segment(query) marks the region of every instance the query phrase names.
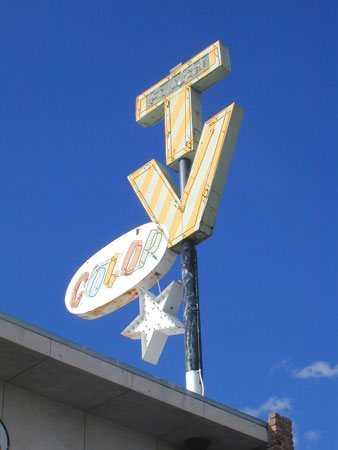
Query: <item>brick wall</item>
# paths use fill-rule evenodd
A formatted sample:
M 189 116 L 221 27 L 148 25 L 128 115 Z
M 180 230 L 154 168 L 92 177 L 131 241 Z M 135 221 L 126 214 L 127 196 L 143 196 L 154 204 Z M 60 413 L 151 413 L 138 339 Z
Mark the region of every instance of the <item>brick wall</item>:
M 270 450 L 294 450 L 292 428 L 292 421 L 285 417 L 281 416 L 277 413 L 273 413 L 269 415 L 269 422 L 268 420 L 269 428 L 269 443 L 267 447 Z

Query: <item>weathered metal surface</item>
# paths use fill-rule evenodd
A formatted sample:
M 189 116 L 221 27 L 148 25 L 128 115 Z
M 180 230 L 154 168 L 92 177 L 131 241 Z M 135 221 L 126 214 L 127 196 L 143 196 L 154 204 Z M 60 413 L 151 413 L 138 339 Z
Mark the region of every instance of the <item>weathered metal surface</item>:
M 181 251 L 181 265 L 183 296 L 183 314 L 185 329 L 184 337 L 185 355 L 186 381 L 186 388 L 192 391 L 204 395 L 203 381 L 202 352 L 201 337 L 200 316 L 198 286 L 197 255 L 194 241 L 190 239 L 183 240 Z M 183 158 L 179 161 L 180 177 L 180 191 L 181 197 L 183 196 L 189 176 L 191 167 L 190 160 Z
M 199 145 L 192 166 L 189 178 L 182 196 L 166 168 L 156 161 L 152 160 L 130 175 L 128 178 L 139 199 L 152 221 L 158 224 L 163 223 L 169 231 L 169 238 L 168 247 L 176 252 L 180 251 L 182 241 L 187 237 L 194 239 L 195 243 L 199 243 L 211 236 L 215 222 L 218 208 L 226 180 L 244 111 L 238 105 L 232 104 L 216 115 L 205 123 Z
M 226 76 L 231 72 L 229 52 L 227 48 L 219 41 L 217 41 L 182 65 L 178 65 L 169 75 L 138 96 L 136 99 L 136 121 L 144 127 L 148 127 L 163 119 L 164 111 L 164 99 L 175 93 L 184 85 L 192 87 L 198 92 L 202 92 Z
M 204 395 L 202 378 L 203 376 L 201 334 L 198 285 L 197 258 L 195 245 L 192 239 L 187 239 L 182 242 L 181 257 L 182 285 L 183 285 L 183 314 L 185 329 L 184 341 L 185 345 L 185 361 L 186 373 L 193 372 L 197 372 L 197 382 L 190 386 L 188 382 L 191 377 L 187 377 L 187 389 Z
M 138 288 L 149 289 L 168 272 L 176 258 L 176 254 L 167 248 L 168 232 L 165 226 L 158 226 L 152 223 L 147 223 L 123 235 L 106 246 L 90 258 L 77 270 L 70 283 L 66 292 L 65 303 L 68 311 L 85 319 L 93 319 L 103 316 L 124 306 L 133 300 L 138 296 Z
M 137 97 L 136 102 L 136 122 L 145 127 L 153 125 L 164 118 L 165 126 L 166 164 L 175 171 L 179 171 L 179 159 L 183 157 L 193 160 L 201 135 L 202 128 L 201 115 L 201 104 L 200 93 L 230 73 L 231 69 L 228 49 L 218 41 L 204 50 L 187 62 L 176 66 L 167 77 Z
M 201 135 L 202 130 L 201 109 L 201 94 L 194 89 L 186 85 L 165 99 L 165 133 L 166 155 L 166 164 L 175 171 L 179 171 L 179 159 L 183 157 L 192 160 L 196 152 Z

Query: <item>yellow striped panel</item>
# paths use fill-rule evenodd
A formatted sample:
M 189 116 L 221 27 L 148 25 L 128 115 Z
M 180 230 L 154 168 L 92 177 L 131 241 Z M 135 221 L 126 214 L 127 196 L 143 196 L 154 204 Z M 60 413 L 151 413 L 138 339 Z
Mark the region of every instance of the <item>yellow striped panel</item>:
M 152 221 L 158 224 L 170 224 L 173 214 L 176 210 L 179 203 L 178 190 L 170 175 L 164 166 L 154 160 L 152 160 L 137 171 L 130 175 L 129 175 L 128 179 L 145 209 Z M 146 173 L 147 183 L 140 179 L 140 170 L 142 171 L 142 168 Z M 150 190 L 149 186 L 154 186 Z M 157 211 L 155 216 L 155 210 Z
M 148 127 L 155 124 L 163 118 L 164 110 L 164 103 L 166 98 L 175 93 L 184 86 L 192 87 L 200 93 L 207 89 L 218 81 L 226 76 L 231 72 L 229 52 L 227 48 L 219 40 L 196 55 L 184 64 L 179 65 L 166 77 L 145 91 L 136 98 L 136 106 L 135 113 L 137 122 L 144 127 Z
M 190 89 L 185 87 L 165 101 L 165 125 L 166 147 L 166 160 L 168 165 L 174 160 L 178 153 L 183 153 L 191 151 L 191 147 L 186 148 L 186 140 L 191 137 L 188 128 L 188 134 L 186 129 L 187 125 L 191 119 L 189 100 L 189 93 Z M 181 143 L 183 137 L 184 139 L 183 146 Z
M 163 165 L 153 160 L 132 174 L 128 178 L 139 199 L 146 210 L 151 220 L 160 225 L 164 223 L 169 231 L 169 238 L 168 247 L 179 252 L 182 240 L 190 236 L 194 238 L 196 242 L 201 242 L 212 234 L 219 202 L 226 179 L 243 114 L 243 110 L 238 106 L 234 104 L 217 114 L 205 124 L 186 188 L 181 199 L 179 198 L 178 189 L 167 170 Z
M 201 107 L 200 94 L 191 87 L 186 86 L 165 100 L 165 126 L 166 148 L 166 164 L 175 171 L 179 171 L 179 158 L 186 157 L 193 160 L 199 141 L 202 126 L 201 121 Z

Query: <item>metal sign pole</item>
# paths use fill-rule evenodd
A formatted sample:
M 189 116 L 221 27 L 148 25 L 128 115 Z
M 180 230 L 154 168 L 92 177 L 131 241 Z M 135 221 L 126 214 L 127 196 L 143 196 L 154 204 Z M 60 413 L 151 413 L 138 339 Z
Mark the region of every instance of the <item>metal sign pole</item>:
M 172 69 L 169 75 L 136 97 L 136 123 L 147 128 L 164 119 L 165 135 L 166 165 L 180 175 L 180 199 L 177 187 L 165 166 L 153 159 L 129 175 L 128 180 L 153 223 L 140 226 L 113 241 L 91 257 L 78 269 L 67 288 L 65 303 L 70 312 L 86 319 L 93 319 L 114 311 L 129 303 L 138 295 L 140 299 L 140 315 L 121 333 L 125 336 L 142 341 L 142 359 L 156 364 L 169 335 L 182 333 L 183 326 L 176 316 L 183 295 L 183 306 L 185 346 L 186 389 L 204 396 L 196 245 L 202 242 L 211 236 L 244 112 L 239 106 L 233 103 L 219 112 L 202 125 L 201 114 L 201 93 L 231 73 L 229 51 L 219 40 L 183 64 L 179 64 Z M 181 257 L 182 286 L 172 284 L 156 297 L 148 290 L 167 273 L 180 251 Z M 195 440 L 186 443 L 191 448 L 206 448 L 209 443 Z M 188 183 L 190 169 L 192 173 Z
M 191 391 L 204 395 L 202 364 L 202 357 L 200 319 L 198 287 L 197 258 L 194 240 L 189 238 L 182 241 L 181 258 L 182 281 L 183 289 L 183 313 L 185 329 L 184 337 L 185 349 L 186 381 L 186 388 Z M 179 162 L 180 186 L 180 193 L 182 197 L 187 181 L 189 175 L 191 163 L 189 159 L 183 157 Z

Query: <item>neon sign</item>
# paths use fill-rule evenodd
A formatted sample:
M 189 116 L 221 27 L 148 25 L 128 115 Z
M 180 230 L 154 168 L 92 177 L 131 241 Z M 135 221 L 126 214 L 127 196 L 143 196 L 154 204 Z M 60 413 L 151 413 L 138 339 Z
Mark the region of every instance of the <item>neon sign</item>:
M 243 109 L 234 103 L 216 114 L 202 126 L 201 113 L 201 93 L 231 72 L 229 50 L 218 40 L 185 63 L 177 65 L 168 76 L 145 91 L 136 98 L 136 122 L 146 128 L 164 119 L 166 166 L 177 172 L 182 159 L 192 164 L 187 182 L 182 188 L 183 194 L 181 195 L 167 168 L 153 159 L 128 176 L 128 180 L 152 222 L 138 227 L 113 241 L 86 261 L 75 274 L 68 287 L 65 300 L 67 309 L 72 313 L 86 319 L 98 318 L 118 309 L 140 296 L 140 315 L 123 331 L 123 335 L 135 339 L 142 339 L 143 359 L 153 363 L 157 362 L 168 335 L 181 333 L 184 327 L 175 317 L 181 301 L 182 287 L 173 283 L 157 296 L 147 291 L 168 272 L 181 250 L 182 242 L 198 244 L 212 235 L 220 202 L 244 113 Z M 186 279 L 182 276 L 183 285 Z
M 156 223 L 164 223 L 169 232 L 168 247 L 179 253 L 183 239 L 192 238 L 198 244 L 212 235 L 218 209 L 231 161 L 244 112 L 242 108 L 234 103 L 217 114 L 206 122 L 202 130 L 200 93 L 231 72 L 228 48 L 218 41 L 184 64 L 177 66 L 170 75 L 137 97 L 136 102 L 136 122 L 145 127 L 151 126 L 164 118 L 165 125 L 166 163 L 173 171 L 178 171 L 179 161 L 183 157 L 192 160 L 192 165 L 188 181 L 182 196 L 165 166 L 153 159 L 131 174 L 128 179 L 151 220 Z M 189 78 L 185 75 L 190 70 Z
M 128 177 L 128 178 L 140 201 L 151 219 L 156 223 L 164 223 L 169 232 L 168 246 L 179 253 L 181 241 L 188 237 L 193 237 L 196 243 L 201 242 L 211 236 L 215 223 L 217 212 L 233 153 L 236 140 L 239 130 L 243 113 L 241 108 L 234 104 L 216 115 L 205 124 L 202 135 L 185 190 L 181 199 L 178 193 L 178 189 L 165 167 L 153 159 Z
M 149 289 L 166 274 L 176 259 L 176 254 L 167 248 L 168 236 L 165 226 L 159 227 L 151 222 L 134 229 L 110 243 L 86 261 L 78 270 L 73 277 L 68 287 L 65 298 L 65 303 L 68 311 L 87 319 L 92 319 L 103 316 L 124 306 L 137 297 L 139 288 Z

